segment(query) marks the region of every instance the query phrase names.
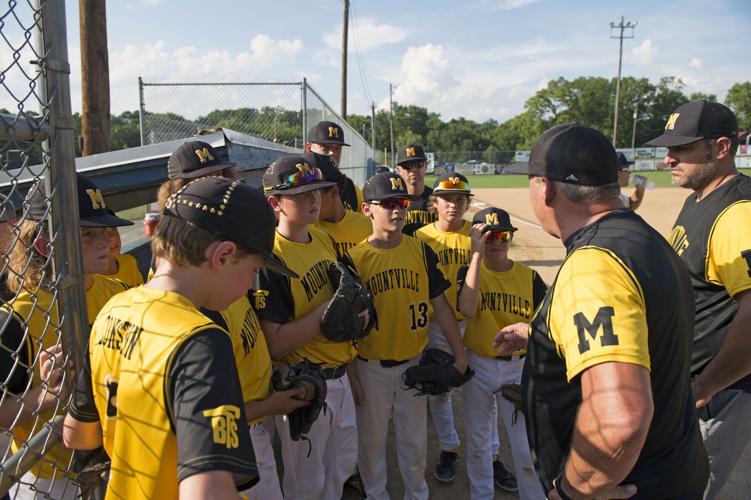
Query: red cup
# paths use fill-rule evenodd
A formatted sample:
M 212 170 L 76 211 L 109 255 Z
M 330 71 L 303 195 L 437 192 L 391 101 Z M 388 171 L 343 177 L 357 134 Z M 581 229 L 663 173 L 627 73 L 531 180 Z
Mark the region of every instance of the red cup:
M 145 214 L 144 221 L 143 220 L 144 225 L 145 233 L 148 237 L 153 237 L 156 231 L 156 227 L 159 221 L 160 217 L 158 213 L 151 212 Z

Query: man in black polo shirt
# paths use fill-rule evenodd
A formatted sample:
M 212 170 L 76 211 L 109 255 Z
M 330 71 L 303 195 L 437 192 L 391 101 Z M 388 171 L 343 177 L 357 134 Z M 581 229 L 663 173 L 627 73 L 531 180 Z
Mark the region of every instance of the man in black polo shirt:
M 432 188 L 425 186 L 426 165 L 426 157 L 422 145 L 408 144 L 398 150 L 396 171 L 405 181 L 409 196 L 410 204 L 407 210 L 407 217 L 403 230 L 405 234 L 412 235 L 420 228 L 436 221 L 437 215 L 429 210 Z
M 584 498 L 701 499 L 708 477 L 708 464 L 695 414 L 689 375 L 693 321 L 693 299 L 687 270 L 665 240 L 632 211 L 624 209 L 620 201 L 616 153 L 608 139 L 594 129 L 568 123 L 548 129 L 532 148 L 529 164 L 531 203 L 544 230 L 564 241 L 568 254 L 532 323 L 522 381 L 528 436 L 537 472 L 550 499 Z M 495 341 L 507 341 L 500 352 L 514 348 L 513 336 L 504 329 Z
M 751 438 L 751 337 L 748 326 L 751 321 L 751 180 L 736 169 L 735 154 L 738 146 L 737 121 L 732 111 L 721 104 L 704 101 L 695 101 L 679 106 L 669 118 L 663 135 L 651 141 L 647 145 L 668 147 L 664 162 L 671 167 L 673 184 L 695 191 L 686 200 L 673 229 L 670 239 L 672 246 L 688 267 L 693 287 L 696 311 L 692 363 L 693 391 L 697 404 L 700 425 L 711 466 L 708 500 L 717 497 Z

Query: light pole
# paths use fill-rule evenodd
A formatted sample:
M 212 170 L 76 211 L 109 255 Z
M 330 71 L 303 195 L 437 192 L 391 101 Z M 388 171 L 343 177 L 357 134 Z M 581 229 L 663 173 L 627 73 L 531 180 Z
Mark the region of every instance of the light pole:
M 619 107 L 620 88 L 622 65 L 622 58 L 623 38 L 634 38 L 634 32 L 637 22 L 628 22 L 624 24 L 624 18 L 622 15 L 620 24 L 610 23 L 611 33 L 610 38 L 619 38 L 619 56 L 618 73 L 616 85 L 615 108 L 613 126 L 613 134 L 612 141 L 615 148 L 617 139 L 618 111 Z M 614 29 L 618 32 L 617 36 L 612 35 Z M 630 30 L 630 34 L 624 34 L 625 30 Z

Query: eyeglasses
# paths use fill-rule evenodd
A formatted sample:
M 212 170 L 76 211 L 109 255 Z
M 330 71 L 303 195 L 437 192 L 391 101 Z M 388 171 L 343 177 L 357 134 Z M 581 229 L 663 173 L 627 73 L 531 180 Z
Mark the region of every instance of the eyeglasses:
M 368 203 L 375 205 L 379 205 L 388 210 L 401 209 L 405 209 L 409 206 L 410 202 L 407 198 L 396 197 L 394 198 L 389 198 L 381 200 L 373 200 Z
M 442 181 L 433 189 L 438 190 L 458 190 L 469 191 L 470 187 L 469 183 L 463 181 L 457 177 L 452 177 L 452 178 Z
M 426 167 L 426 163 L 421 161 L 413 161 L 415 162 L 410 162 L 398 165 L 404 170 L 409 171 L 413 169 L 417 169 Z
M 276 185 L 271 188 L 273 190 L 285 190 L 301 186 L 311 182 L 323 180 L 323 175 L 320 169 L 316 168 L 313 168 L 308 171 L 299 170 L 287 177 L 283 183 Z
M 499 241 L 505 242 L 510 241 L 512 236 L 512 231 L 497 231 L 495 232 L 491 231 L 486 241 L 501 240 Z

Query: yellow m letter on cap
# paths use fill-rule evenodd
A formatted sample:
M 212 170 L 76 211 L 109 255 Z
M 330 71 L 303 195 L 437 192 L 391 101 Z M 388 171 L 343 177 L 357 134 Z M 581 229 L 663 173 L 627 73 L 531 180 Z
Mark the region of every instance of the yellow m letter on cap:
M 92 209 L 100 209 L 107 208 L 101 192 L 99 189 L 87 189 L 86 192 L 90 198 L 92 205 Z
M 402 183 L 402 179 L 400 178 L 396 178 L 390 177 L 392 178 L 389 178 L 391 182 L 391 189 L 394 190 L 402 190 L 403 188 Z
M 206 163 L 209 161 L 213 161 L 214 159 L 213 155 L 211 154 L 207 148 L 204 148 L 200 149 L 196 149 L 194 153 L 198 156 L 201 163 Z
M 460 183 L 460 178 L 456 177 L 449 177 L 449 179 L 448 179 L 452 184 L 456 185 Z
M 681 113 L 673 113 L 669 117 L 665 127 L 665 130 L 673 130 L 675 126 L 675 124 L 680 114 Z
M 499 221 L 498 216 L 496 213 L 487 213 L 489 214 L 485 214 L 485 221 L 487 225 L 499 225 Z
M 328 127 L 328 134 L 329 138 L 339 138 L 339 129 L 335 127 Z
M 414 147 L 409 147 L 407 148 L 406 149 L 406 155 L 409 157 L 415 156 L 416 152 Z

